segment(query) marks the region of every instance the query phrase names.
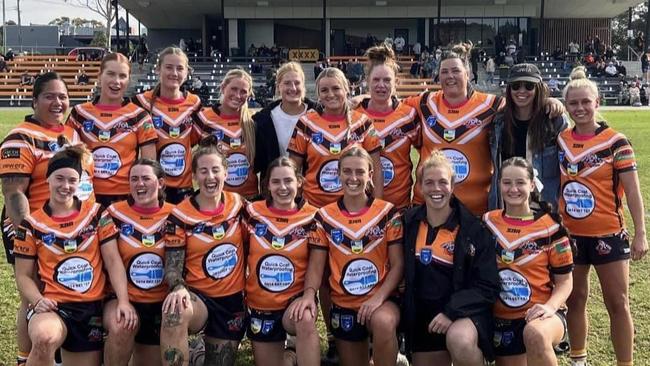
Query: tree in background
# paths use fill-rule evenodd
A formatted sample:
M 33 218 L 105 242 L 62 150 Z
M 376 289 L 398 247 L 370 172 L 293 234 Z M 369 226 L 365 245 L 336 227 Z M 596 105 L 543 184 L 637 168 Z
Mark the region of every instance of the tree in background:
M 111 46 L 111 33 L 110 35 L 111 25 L 112 21 L 115 19 L 115 14 L 111 5 L 112 0 L 65 0 L 65 1 L 77 6 L 86 8 L 101 16 L 104 21 L 105 19 L 105 28 L 104 33 L 105 47 L 110 48 Z
M 645 33 L 645 22 L 646 14 L 648 10 L 646 1 L 632 8 L 632 20 L 630 29 L 634 32 L 632 38 L 628 37 L 629 15 L 629 11 L 624 12 L 612 19 L 612 37 L 611 41 L 613 49 L 621 50 L 618 53 L 619 56 L 627 55 L 627 48 L 629 44 L 634 49 L 635 47 L 633 43 L 639 33 Z

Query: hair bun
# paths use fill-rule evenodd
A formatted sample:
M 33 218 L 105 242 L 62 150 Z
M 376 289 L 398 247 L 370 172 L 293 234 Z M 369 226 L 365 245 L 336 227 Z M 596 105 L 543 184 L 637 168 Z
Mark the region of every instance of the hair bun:
M 382 64 L 388 61 L 395 61 L 396 59 L 395 53 L 392 48 L 385 44 L 380 44 L 382 45 L 370 47 L 366 52 L 366 56 L 371 63 L 380 63 Z
M 204 147 L 218 147 L 219 145 L 219 140 L 214 134 L 210 134 L 199 141 L 199 146 Z
M 576 66 L 572 71 L 569 77 L 570 80 L 572 80 L 587 79 L 586 70 L 587 69 L 583 66 Z

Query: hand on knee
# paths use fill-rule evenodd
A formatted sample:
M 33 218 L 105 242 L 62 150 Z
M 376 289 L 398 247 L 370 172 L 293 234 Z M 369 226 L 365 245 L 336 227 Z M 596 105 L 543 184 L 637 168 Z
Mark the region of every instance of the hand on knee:
M 302 319 L 295 322 L 296 332 L 297 337 L 307 337 L 312 336 L 317 334 L 315 319 L 307 312 L 305 312 L 305 315 L 303 315 Z
M 193 310 L 191 306 L 186 308 L 182 308 L 177 312 L 162 313 L 162 330 L 187 329 L 191 320 L 193 315 Z

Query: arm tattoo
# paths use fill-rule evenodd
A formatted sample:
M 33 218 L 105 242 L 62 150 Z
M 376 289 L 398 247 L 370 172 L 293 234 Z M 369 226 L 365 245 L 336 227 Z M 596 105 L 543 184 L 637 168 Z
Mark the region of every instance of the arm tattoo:
M 29 203 L 24 193 L 17 191 L 8 195 L 6 198 L 7 215 L 15 226 L 19 225 L 25 218 L 29 213 Z
M 168 328 L 172 328 L 178 326 L 181 322 L 181 318 L 180 313 L 176 312 L 172 312 L 170 313 L 164 314 L 163 323 L 163 327 Z
M 165 254 L 165 274 L 166 280 L 171 292 L 176 286 L 184 284 L 183 275 L 183 270 L 185 263 L 185 250 L 167 250 Z
M 206 341 L 205 346 L 205 366 L 234 366 L 236 358 L 236 348 L 234 342 L 228 342 L 220 345 L 212 344 Z
M 184 357 L 182 351 L 177 348 L 168 347 L 165 351 L 164 356 L 164 360 L 166 364 L 166 365 L 173 366 L 183 366 L 184 362 Z

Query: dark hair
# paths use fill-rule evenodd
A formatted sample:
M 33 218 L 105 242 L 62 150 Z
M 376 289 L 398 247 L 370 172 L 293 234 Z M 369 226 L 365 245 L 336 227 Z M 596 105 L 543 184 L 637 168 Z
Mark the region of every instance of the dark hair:
M 192 171 L 195 174 L 198 167 L 198 159 L 203 156 L 212 154 L 216 155 L 221 159 L 223 167 L 227 169 L 227 161 L 224 155 L 219 147 L 219 140 L 213 135 L 209 135 L 201 140 L 197 149 L 193 152 L 192 157 L 192 161 L 191 165 Z
M 473 49 L 473 45 L 471 41 L 468 42 L 464 42 L 453 45 L 450 49 L 443 52 L 442 53 L 440 61 L 440 65 L 444 61 L 450 59 L 459 59 L 468 73 L 468 75 L 471 70 L 470 61 L 471 50 Z M 469 75 L 468 76 L 467 89 L 467 97 L 471 96 L 473 92 L 473 87 L 471 82 L 469 82 Z
M 58 73 L 51 71 L 38 75 L 36 78 L 33 85 L 32 96 L 32 107 L 33 105 L 33 101 L 37 99 L 43 91 L 48 83 L 54 80 L 58 80 L 62 82 L 66 90 L 66 95 L 68 92 L 68 88 L 66 83 L 62 77 Z
M 87 149 L 84 144 L 71 145 L 67 137 L 63 135 L 58 135 L 56 143 L 61 148 L 49 159 L 48 163 L 47 176 L 62 167 L 69 167 L 79 171 L 80 178 L 83 171 L 83 162 L 90 157 L 90 153 Z
M 533 107 L 532 116 L 528 127 L 530 139 L 527 139 L 529 148 L 534 151 L 541 151 L 547 142 L 555 138 L 552 121 L 548 119 L 544 109 L 544 105 L 549 96 L 549 91 L 547 86 L 544 82 L 534 83 L 535 95 L 533 101 Z M 506 88 L 506 104 L 504 108 L 504 120 L 505 124 L 504 145 L 511 157 L 515 151 L 515 136 L 514 138 L 515 110 L 516 106 L 511 91 L 511 86 L 509 83 Z
M 129 170 L 129 177 L 134 167 L 138 165 L 148 166 L 152 168 L 154 174 L 158 179 L 164 179 L 166 175 L 162 167 L 158 161 L 152 159 L 146 158 L 139 158 L 132 164 Z M 158 200 L 159 206 L 162 206 L 166 198 L 165 185 L 163 180 L 163 186 L 158 189 Z M 130 194 L 127 200 L 129 205 L 133 205 L 135 201 Z
M 266 173 L 261 182 L 262 192 L 263 197 L 270 203 L 272 202 L 272 198 L 268 187 L 270 180 L 271 174 L 273 169 L 280 167 L 288 167 L 292 169 L 295 175 L 298 182 L 304 182 L 304 178 L 301 173 L 299 168 L 293 159 L 285 156 L 281 156 L 273 160 L 268 166 L 266 170 Z M 297 193 L 297 196 L 300 196 L 302 192 L 300 189 Z

